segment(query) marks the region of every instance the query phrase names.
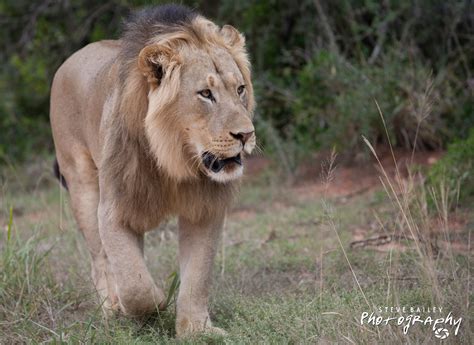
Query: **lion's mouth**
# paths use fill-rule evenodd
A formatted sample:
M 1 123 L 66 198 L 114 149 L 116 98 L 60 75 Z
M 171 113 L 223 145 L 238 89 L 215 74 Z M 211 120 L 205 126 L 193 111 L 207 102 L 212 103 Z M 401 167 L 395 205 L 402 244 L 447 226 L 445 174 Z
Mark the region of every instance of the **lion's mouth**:
M 241 155 L 240 153 L 235 156 L 223 159 L 220 159 L 213 154 L 209 152 L 205 152 L 202 156 L 203 162 L 206 168 L 210 170 L 215 173 L 219 172 L 227 166 L 230 166 L 235 164 L 240 165 L 242 165 Z

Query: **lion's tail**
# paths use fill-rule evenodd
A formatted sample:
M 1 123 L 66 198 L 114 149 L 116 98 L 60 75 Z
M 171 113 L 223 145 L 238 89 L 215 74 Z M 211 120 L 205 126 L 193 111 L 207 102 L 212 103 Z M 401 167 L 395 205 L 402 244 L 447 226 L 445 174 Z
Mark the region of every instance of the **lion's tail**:
M 62 174 L 61 174 L 59 165 L 57 159 L 55 159 L 53 168 L 55 177 L 60 181 L 63 187 L 67 190 L 68 190 L 68 188 L 66 180 Z

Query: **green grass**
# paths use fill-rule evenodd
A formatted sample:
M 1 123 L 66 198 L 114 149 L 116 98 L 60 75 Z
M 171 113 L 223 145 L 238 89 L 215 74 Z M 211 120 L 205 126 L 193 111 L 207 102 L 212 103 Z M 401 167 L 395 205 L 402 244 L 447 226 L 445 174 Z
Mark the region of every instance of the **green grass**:
M 215 265 L 215 276 L 211 302 L 211 314 L 216 325 L 229 331 L 227 338 L 202 335 L 182 342 L 175 339 L 173 309 L 142 319 L 131 319 L 121 316 L 106 320 L 101 313 L 89 274 L 89 258 L 82 239 L 76 228 L 65 197 L 52 179 L 46 178 L 45 183 L 25 185 L 20 179 L 5 179 L 0 200 L 0 344 L 49 342 L 122 344 L 171 343 L 285 344 L 376 343 L 432 343 L 436 341 L 429 327 L 413 326 L 407 335 L 403 335 L 401 327 L 362 325 L 358 322 L 362 312 L 371 311 L 378 306 L 441 306 L 463 320 L 458 337 L 451 336 L 443 342 L 470 344 L 474 337 L 469 325 L 473 315 L 466 303 L 472 303 L 469 269 L 473 258 L 461 253 L 441 253 L 433 261 L 442 299 L 433 290 L 432 281 L 425 278 L 425 266 L 415 250 L 381 252 L 370 248 L 350 249 L 354 228 L 370 228 L 377 213 L 385 224 L 396 223 L 397 214 L 390 202 L 379 190 L 342 201 L 335 198 L 321 202 L 321 195 L 302 199 L 289 188 L 258 180 L 249 182 L 242 190 L 241 197 L 229 219 Z M 150 269 L 157 282 L 167 290 L 173 289 L 171 274 L 178 270 L 177 257 L 176 221 L 172 220 L 147 236 L 145 253 Z M 472 213 L 469 219 L 463 231 L 468 233 L 474 224 Z M 346 258 L 336 236 L 341 239 Z M 331 227 L 328 217 L 333 221 L 335 228 Z M 60 199 L 65 204 L 60 209 Z M 333 212 L 328 216 L 327 207 Z M 10 206 L 12 219 L 10 228 Z

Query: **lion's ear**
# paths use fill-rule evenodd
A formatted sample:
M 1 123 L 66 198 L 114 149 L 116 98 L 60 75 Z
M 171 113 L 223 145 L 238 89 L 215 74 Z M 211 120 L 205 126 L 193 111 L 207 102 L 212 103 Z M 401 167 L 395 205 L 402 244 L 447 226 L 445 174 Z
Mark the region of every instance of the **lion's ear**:
M 232 47 L 236 46 L 243 47 L 245 46 L 245 39 L 244 35 L 237 30 L 237 29 L 230 25 L 225 25 L 221 28 L 220 32 L 224 39 L 225 43 Z
M 138 67 L 141 73 L 146 77 L 148 82 L 156 86 L 160 85 L 161 81 L 167 70 L 170 64 L 172 59 L 172 55 L 170 51 L 165 47 L 161 46 L 157 44 L 153 44 L 145 47 L 140 51 L 138 59 Z

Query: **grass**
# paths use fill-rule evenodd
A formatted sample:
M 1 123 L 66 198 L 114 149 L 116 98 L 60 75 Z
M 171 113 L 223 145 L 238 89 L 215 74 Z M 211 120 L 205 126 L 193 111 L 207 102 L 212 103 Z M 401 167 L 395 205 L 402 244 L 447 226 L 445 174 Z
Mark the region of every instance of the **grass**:
M 51 177 L 34 178 L 11 168 L 5 170 L 0 202 L 0 344 L 49 342 L 131 344 L 160 343 L 165 344 L 182 343 L 315 344 L 432 343 L 438 341 L 429 327 L 414 325 L 405 336 L 402 328 L 392 324 L 385 326 L 361 325 L 360 318 L 363 312 L 372 312 L 388 316 L 377 309 L 381 306 L 439 306 L 463 319 L 458 336 L 451 335 L 444 342 L 456 344 L 470 344 L 473 340 L 473 332 L 469 324 L 472 319 L 470 269 L 473 257 L 450 247 L 433 254 L 424 244 L 443 239 L 451 232 L 450 215 L 439 212 L 433 214 L 424 213 L 417 203 L 424 194 L 415 187 L 402 191 L 390 176 L 384 183 L 389 192 L 384 194 L 382 187 L 346 199 L 319 195 L 302 198 L 293 187 L 279 186 L 270 175 L 266 174 L 245 184 L 239 201 L 230 215 L 215 265 L 215 276 L 211 302 L 211 314 L 216 325 L 229 331 L 226 338 L 204 335 L 181 341 L 175 339 L 173 309 L 142 319 L 119 317 L 104 319 L 96 299 L 89 273 L 89 258 L 82 239 L 75 226 L 67 200 Z M 150 270 L 159 284 L 171 293 L 178 285 L 172 273 L 178 271 L 177 258 L 176 221 L 172 220 L 157 231 L 148 234 L 145 251 Z M 374 233 L 409 233 L 414 239 L 398 243 L 386 250 L 371 246 L 350 248 L 356 229 L 365 229 L 368 236 Z M 471 210 L 459 209 L 466 220 L 460 234 L 469 239 L 474 220 Z M 429 231 L 429 224 L 442 214 L 439 236 Z

